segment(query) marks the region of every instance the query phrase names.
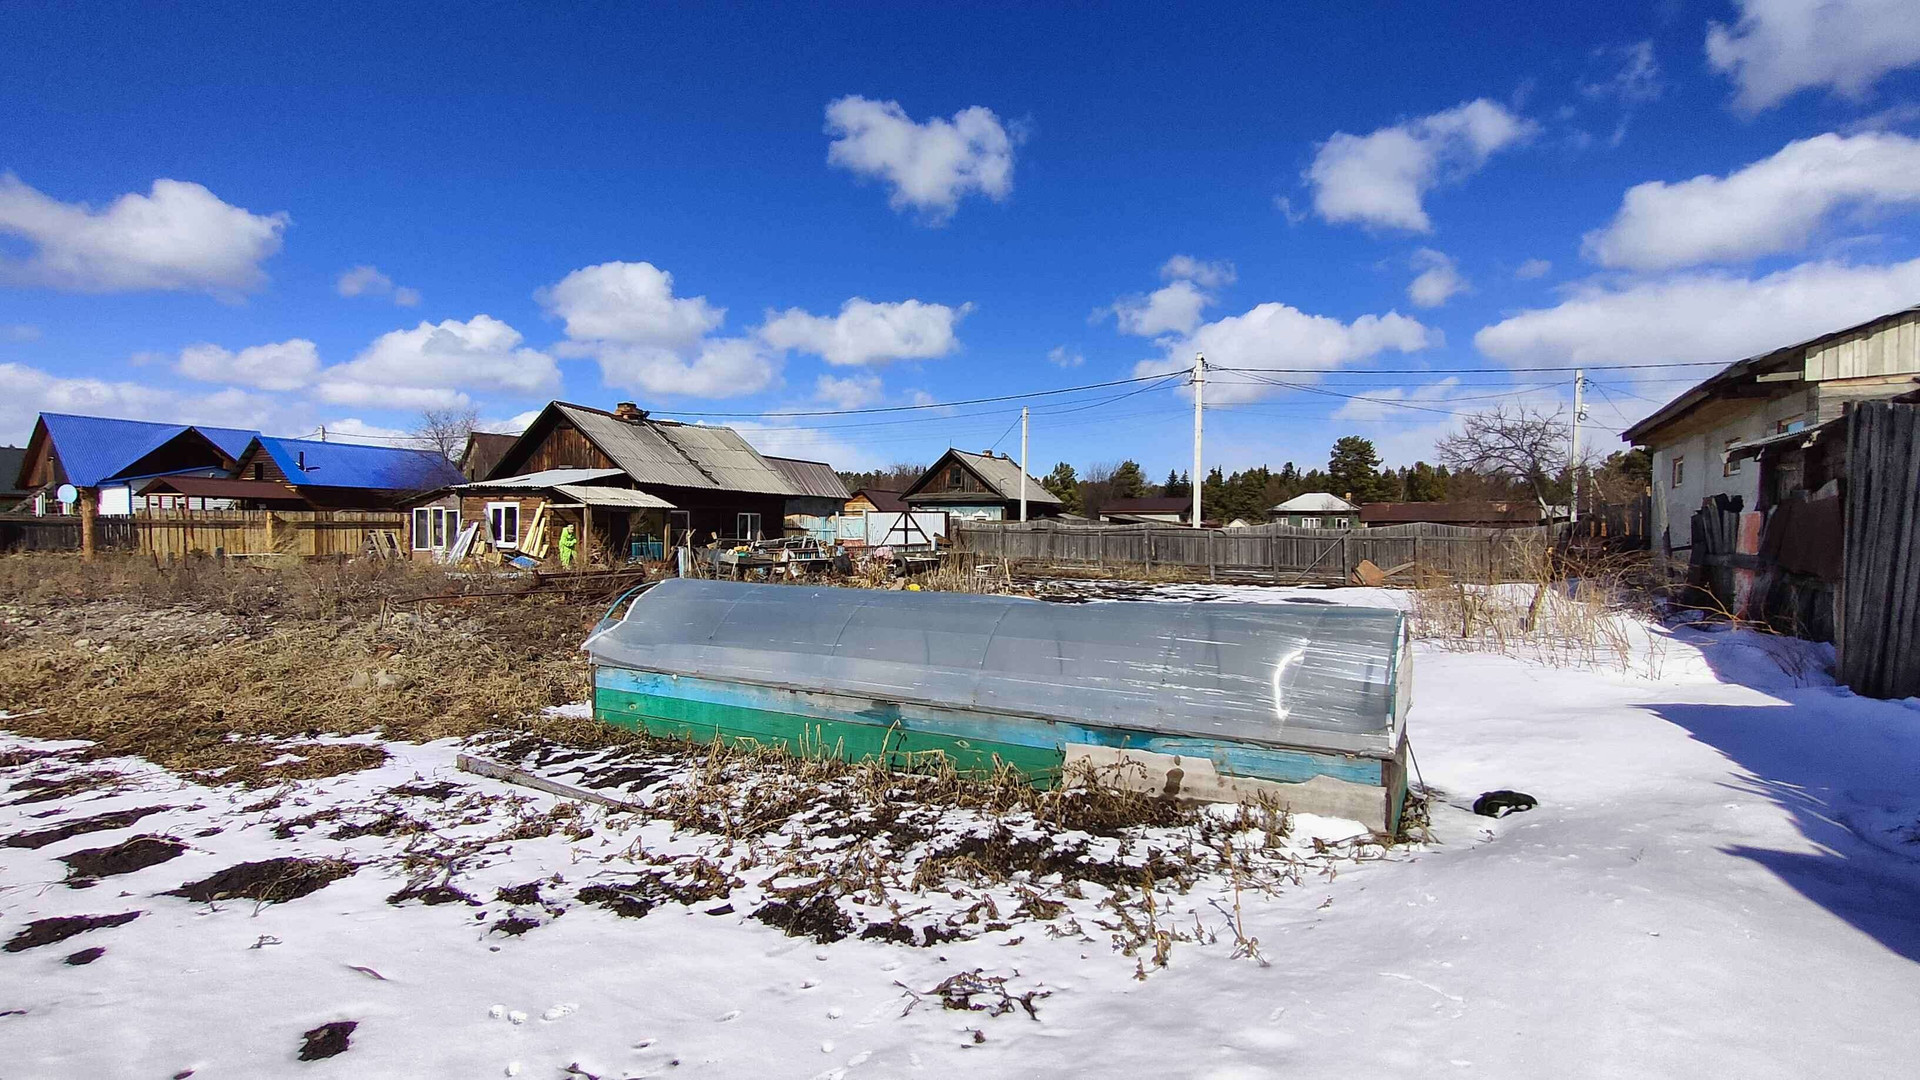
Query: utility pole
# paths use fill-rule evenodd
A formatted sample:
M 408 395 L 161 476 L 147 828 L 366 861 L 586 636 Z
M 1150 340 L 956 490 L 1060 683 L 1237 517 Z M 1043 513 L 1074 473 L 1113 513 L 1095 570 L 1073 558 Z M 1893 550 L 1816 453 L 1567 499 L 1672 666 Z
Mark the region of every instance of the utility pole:
M 323 423 L 319 428 L 318 437 L 318 441 L 322 442 L 326 442 L 326 429 Z
M 1574 378 L 1573 417 L 1570 446 L 1571 494 L 1570 523 L 1577 523 L 1579 516 L 1580 475 L 1580 426 L 1586 417 L 1583 395 L 1584 382 L 1583 369 L 1577 369 Z
M 1202 470 L 1203 424 L 1203 404 L 1206 364 L 1204 355 L 1197 353 L 1193 376 L 1194 399 L 1193 442 L 1194 459 L 1191 477 L 1192 498 L 1191 527 L 1198 529 L 1202 526 L 1202 491 L 1204 474 Z
M 1028 480 L 1028 408 L 1023 406 L 1021 413 L 1021 426 L 1022 432 L 1020 466 L 1020 521 L 1024 523 L 1028 520 L 1027 486 Z

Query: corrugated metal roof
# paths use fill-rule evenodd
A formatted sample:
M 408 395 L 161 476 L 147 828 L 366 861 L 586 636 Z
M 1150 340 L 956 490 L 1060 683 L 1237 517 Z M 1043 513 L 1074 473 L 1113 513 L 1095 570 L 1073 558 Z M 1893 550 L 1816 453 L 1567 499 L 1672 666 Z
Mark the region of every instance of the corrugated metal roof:
M 847 500 L 851 496 L 837 472 L 827 463 L 802 459 L 796 459 L 767 455 L 764 459 L 808 496 L 827 499 Z
M 873 504 L 876 510 L 884 512 L 899 512 L 909 509 L 908 504 L 904 503 L 901 491 L 873 488 L 863 488 L 853 493 L 849 498 L 863 497 Z
M 391 491 L 424 491 L 457 485 L 465 481 L 459 470 L 438 451 L 259 436 L 258 441 L 294 486 L 307 485 Z
M 1346 500 L 1329 493 L 1311 492 L 1294 497 L 1271 508 L 1271 513 L 1356 513 L 1360 508 Z
M 186 425 L 51 413 L 42 413 L 39 420 L 45 426 L 67 481 L 79 487 L 92 487 L 143 457 L 186 430 Z
M 187 475 L 158 477 L 145 483 L 140 492 L 144 495 L 175 494 L 192 497 L 231 499 L 246 499 L 302 507 L 309 505 L 292 488 L 279 482 Z
M 457 485 L 463 489 L 486 489 L 503 488 L 526 489 L 545 489 L 567 484 L 576 484 L 625 475 L 620 469 L 597 469 L 575 468 L 546 470 L 534 473 Z
M 637 483 L 794 496 L 806 494 L 768 463 L 733 429 L 653 420 L 624 421 L 604 412 L 557 401 L 554 406 Z
M 194 430 L 205 436 L 230 457 L 237 461 L 243 454 L 254 438 L 260 434 L 256 431 L 193 425 Z
M 554 485 L 551 490 L 590 506 L 624 509 L 675 509 L 674 504 L 640 490 L 573 484 Z
M 992 488 L 1005 499 L 1019 500 L 1021 470 L 1015 462 L 1006 457 L 981 455 L 953 449 L 949 452 L 962 459 Z M 1028 503 L 1059 504 L 1060 500 L 1042 486 L 1039 480 L 1028 475 L 1027 496 Z

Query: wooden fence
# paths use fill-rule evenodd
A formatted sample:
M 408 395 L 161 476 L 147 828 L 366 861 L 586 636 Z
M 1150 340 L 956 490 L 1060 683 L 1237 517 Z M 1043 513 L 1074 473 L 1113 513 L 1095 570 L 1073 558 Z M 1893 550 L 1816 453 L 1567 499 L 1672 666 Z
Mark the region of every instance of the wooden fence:
M 78 516 L 8 516 L 0 516 L 0 551 L 80 551 L 82 547 L 82 522 Z M 96 518 L 94 522 L 94 541 L 97 550 L 131 550 L 139 547 L 134 523 L 128 518 Z
M 1194 529 L 1168 525 L 1111 526 L 1047 521 L 1021 523 L 955 522 L 952 536 L 957 549 L 991 557 L 1079 567 L 1180 567 L 1222 577 L 1341 581 L 1364 559 L 1385 570 L 1411 564 L 1421 571 L 1476 581 L 1533 580 L 1547 550 L 1564 534 L 1565 526 L 1506 529 L 1475 528 L 1433 524 L 1409 524 L 1357 530 L 1326 530 L 1267 525 L 1235 529 Z
M 1920 693 L 1920 406 L 1865 401 L 1852 407 L 1848 422 L 1843 587 L 1838 601 L 1837 633 L 1839 680 L 1861 694 L 1885 698 L 1906 698 Z
M 177 558 L 197 554 L 223 553 L 228 556 L 255 556 L 271 554 L 312 557 L 355 556 L 371 551 L 387 555 L 403 555 L 405 540 L 405 514 L 379 511 L 151 510 L 139 512 L 132 520 L 138 535 L 138 549 L 159 558 Z

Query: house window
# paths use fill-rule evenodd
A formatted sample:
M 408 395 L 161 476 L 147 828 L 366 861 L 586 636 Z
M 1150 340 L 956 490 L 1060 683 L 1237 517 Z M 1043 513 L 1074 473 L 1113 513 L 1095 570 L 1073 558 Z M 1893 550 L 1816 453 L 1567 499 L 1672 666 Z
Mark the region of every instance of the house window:
M 1782 434 L 1801 431 L 1805 429 L 1807 425 L 1803 415 L 1779 420 L 1776 424 L 1776 433 Z
M 265 478 L 264 463 L 260 462 L 255 462 L 252 467 L 252 479 L 256 481 L 263 481 Z
M 743 513 L 737 513 L 736 522 L 736 533 L 738 537 L 745 539 L 759 539 L 761 535 L 761 515 L 757 513 Z
M 1677 456 L 1672 459 L 1671 474 L 1671 485 L 1676 491 L 1682 486 L 1684 479 L 1684 466 L 1685 460 L 1683 456 Z
M 962 483 L 962 468 L 956 464 L 949 467 L 948 478 L 948 485 L 950 489 L 957 489 L 961 487 Z
M 488 518 L 488 524 L 494 546 L 500 548 L 508 548 L 517 547 L 519 536 L 519 516 L 520 508 L 518 502 L 489 502 L 486 507 Z
M 1300 519 L 1300 526 L 1304 528 L 1313 529 L 1319 529 L 1322 525 L 1322 519 L 1318 517 L 1304 517 Z
M 1739 474 L 1741 470 L 1741 461 L 1727 453 L 1742 440 L 1735 438 L 1730 438 L 1725 441 L 1723 448 L 1723 476 L 1734 476 Z
M 668 522 L 670 534 L 669 542 L 676 546 L 691 546 L 691 540 L 690 511 L 673 510 L 668 513 Z
M 460 515 L 458 510 L 438 507 L 421 507 L 413 509 L 412 550 L 423 551 L 451 548 L 458 538 L 460 527 Z

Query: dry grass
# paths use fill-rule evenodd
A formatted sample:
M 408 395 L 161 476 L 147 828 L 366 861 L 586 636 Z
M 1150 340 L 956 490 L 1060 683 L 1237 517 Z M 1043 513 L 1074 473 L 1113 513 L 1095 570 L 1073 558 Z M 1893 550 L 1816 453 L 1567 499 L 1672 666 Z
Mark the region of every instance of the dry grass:
M 585 698 L 588 675 L 576 647 L 600 609 L 593 601 L 570 604 L 540 595 L 408 603 L 410 597 L 500 589 L 499 581 L 454 579 L 436 567 L 394 562 L 302 563 L 240 566 L 199 559 L 166 569 L 136 558 L 104 559 L 88 566 L 69 556 L 0 557 L 0 585 L 13 600 L 0 631 L 0 702 L 11 730 L 38 737 L 93 740 L 99 754 L 135 754 L 169 768 L 255 785 L 377 765 L 383 752 L 369 745 L 303 742 L 289 759 L 287 740 L 367 733 L 418 741 L 536 724 L 540 709 Z M 89 616 L 113 605 L 168 608 L 156 621 L 201 614 L 225 616 L 229 631 L 199 641 L 154 640 L 144 627 L 94 638 Z M 540 726 L 589 742 L 606 740 L 604 731 L 584 721 L 550 720 Z

